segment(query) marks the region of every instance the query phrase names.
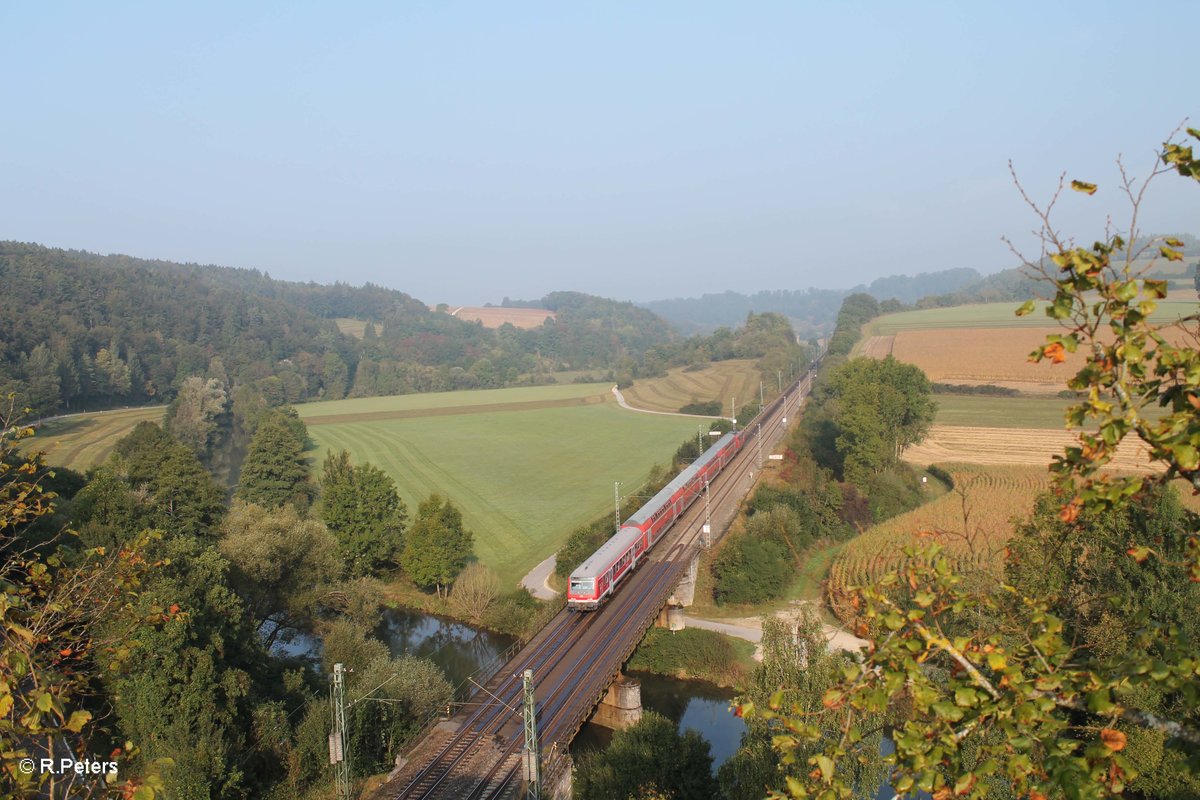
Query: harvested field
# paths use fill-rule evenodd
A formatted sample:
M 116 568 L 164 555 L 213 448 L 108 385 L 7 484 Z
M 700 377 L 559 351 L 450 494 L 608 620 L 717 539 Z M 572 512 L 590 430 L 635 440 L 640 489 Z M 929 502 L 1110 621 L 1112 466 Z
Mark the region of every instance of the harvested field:
M 892 355 L 899 360 L 916 365 L 934 382 L 968 385 L 994 384 L 1037 394 L 1057 393 L 1065 388 L 1066 381 L 1082 367 L 1085 359 L 1083 352 L 1066 354 L 1066 361 L 1060 364 L 1029 362 L 1028 355 L 1044 343 L 1047 335 L 1063 333 L 1062 328 L 1042 326 L 1009 329 L 989 328 L 962 328 L 951 331 L 936 329 L 905 330 L 895 334 Z M 1185 331 L 1172 329 L 1165 332 L 1168 339 L 1180 345 L 1192 340 Z
M 522 329 L 540 328 L 546 320 L 555 318 L 555 312 L 544 309 L 523 308 L 450 306 L 448 313 L 466 321 L 477 321 L 487 328 L 498 328 L 507 323 Z
M 632 406 L 653 411 L 678 412 L 680 408 L 690 403 L 716 401 L 721 404 L 722 415 L 728 415 L 732 397 L 740 407 L 758 399 L 761 374 L 754 360 L 745 359 L 715 362 L 697 370 L 686 368 L 671 369 L 666 377 L 637 380 L 630 388 L 622 390 L 626 401 Z M 766 386 L 766 397 L 769 401 L 777 394 L 776 383 Z
M 1044 343 L 1047 335 L 1062 332 L 1056 327 L 1024 327 L 1015 329 L 987 328 L 968 328 L 949 331 L 936 329 L 906 330 L 895 334 L 892 354 L 897 359 L 920 367 L 933 382 L 969 385 L 994 384 L 1036 393 L 1056 393 L 1064 388 L 1067 379 L 1082 366 L 1084 358 L 1081 353 L 1069 354 L 1066 362 L 1059 364 L 1028 362 L 1028 354 Z
M 949 462 L 983 465 L 1037 465 L 1043 470 L 1051 461 L 1053 455 L 1061 453 L 1065 446 L 1075 443 L 1075 437 L 1067 431 L 1047 428 L 1005 428 L 934 425 L 925 441 L 906 450 L 903 457 L 906 461 L 920 465 Z M 1152 472 L 1145 446 L 1133 437 L 1127 437 L 1120 447 L 1112 464 L 1113 468 L 1128 471 Z
M 851 355 L 882 359 L 892 354 L 895 336 L 871 336 L 861 340 L 855 347 Z
M 1049 485 L 1049 476 L 1044 467 L 954 465 L 945 467 L 955 481 L 955 490 L 911 511 L 876 526 L 846 544 L 831 565 L 826 592 L 831 608 L 844 621 L 854 616 L 847 602 L 849 587 L 870 584 L 901 563 L 904 547 L 939 542 L 950 553 L 983 569 L 998 569 L 1004 548 L 1014 529 L 1013 521 L 1028 518 L 1037 494 Z
M 166 406 L 150 406 L 138 408 L 80 414 L 57 418 L 39 427 L 36 436 L 28 442 L 30 447 L 45 450 L 48 464 L 67 467 L 82 472 L 103 462 L 117 442 L 131 431 L 140 422 L 147 421 L 162 424 Z

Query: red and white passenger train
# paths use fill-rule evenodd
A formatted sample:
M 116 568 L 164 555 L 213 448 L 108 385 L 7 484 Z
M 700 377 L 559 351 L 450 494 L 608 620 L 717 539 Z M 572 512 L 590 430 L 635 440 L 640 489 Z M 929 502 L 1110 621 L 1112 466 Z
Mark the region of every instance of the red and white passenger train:
M 595 610 L 614 592 L 619 581 L 633 570 L 636 565 L 703 491 L 705 487 L 738 453 L 746 440 L 746 431 L 735 431 L 724 435 L 717 442 L 625 521 L 618 531 L 570 575 L 567 602 L 567 610 L 582 611 Z

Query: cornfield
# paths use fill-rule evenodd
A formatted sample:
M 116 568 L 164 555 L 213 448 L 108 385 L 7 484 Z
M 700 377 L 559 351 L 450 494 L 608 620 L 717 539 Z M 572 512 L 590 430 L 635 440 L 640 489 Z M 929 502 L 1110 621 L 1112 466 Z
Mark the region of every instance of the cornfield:
M 1014 521 L 1029 517 L 1036 496 L 1050 484 L 1045 467 L 1013 466 L 982 466 L 957 464 L 948 469 L 954 481 L 954 490 L 918 508 L 875 526 L 846 544 L 832 563 L 826 585 L 828 605 L 840 619 L 849 622 L 856 615 L 849 602 L 852 587 L 871 584 L 903 562 L 905 548 L 937 542 L 959 561 L 989 571 L 1000 569 L 1005 544 L 1013 532 Z

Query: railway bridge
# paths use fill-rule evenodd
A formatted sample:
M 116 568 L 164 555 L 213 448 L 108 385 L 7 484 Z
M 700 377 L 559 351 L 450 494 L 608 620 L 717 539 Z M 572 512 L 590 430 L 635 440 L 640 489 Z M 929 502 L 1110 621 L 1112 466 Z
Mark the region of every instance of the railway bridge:
M 434 725 L 409 753 L 403 767 L 373 794 L 373 800 L 396 800 L 400 798 L 512 798 L 525 795 L 527 765 L 523 764 L 524 725 L 522 712 L 523 672 L 533 671 L 540 763 L 538 767 L 540 797 L 569 797 L 571 766 L 568 747 L 576 733 L 603 700 L 642 637 L 655 622 L 707 543 L 706 514 L 714 534 L 727 528 L 771 448 L 781 440 L 811 388 L 813 370 L 791 386 L 747 428 L 749 439 L 739 455 L 710 484 L 708 502 L 697 500 L 622 585 L 609 602 L 596 612 L 572 613 L 564 609 L 493 674 L 453 716 Z

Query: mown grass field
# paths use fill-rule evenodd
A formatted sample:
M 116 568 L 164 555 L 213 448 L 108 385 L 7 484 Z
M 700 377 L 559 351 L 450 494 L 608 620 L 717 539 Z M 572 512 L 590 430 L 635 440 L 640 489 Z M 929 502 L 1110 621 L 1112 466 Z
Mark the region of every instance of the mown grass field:
M 622 481 L 622 494 L 635 493 L 655 463 L 665 463 L 680 443 L 696 433 L 696 421 L 687 418 L 640 414 L 621 409 L 609 399 L 597 400 L 610 387 L 592 384 L 370 398 L 309 404 L 297 407 L 318 447 L 312 455 L 315 473 L 329 450 L 346 448 L 356 462 L 369 461 L 390 473 L 412 514 L 419 501 L 435 491 L 454 500 L 474 534 L 476 556 L 499 573 L 506 586 L 514 586 L 529 569 L 556 550 L 575 527 L 593 519 L 611 507 L 614 481 Z
M 70 416 L 49 422 L 39 427 L 36 436 L 28 441 L 31 448 L 45 450 L 48 464 L 62 466 L 82 472 L 104 461 L 117 442 L 131 431 L 140 421 L 162 423 L 165 413 L 165 406 L 150 406 L 137 408 L 98 412 Z
M 323 401 L 298 405 L 297 410 L 309 425 L 321 423 L 319 418 L 370 413 L 402 413 L 426 410 L 522 403 L 543 403 L 549 401 L 568 401 L 586 398 L 606 398 L 610 396 L 611 385 L 607 383 L 561 384 L 533 387 L 412 394 L 381 397 L 369 397 L 332 401 Z
M 366 320 L 350 318 L 335 318 L 335 323 L 342 334 L 349 335 L 359 339 L 364 339 L 367 324 Z
M 1018 397 L 938 394 L 933 397 L 938 406 L 935 424 L 954 426 L 975 427 L 1064 429 L 1064 412 L 1073 401 L 1057 397 Z
M 937 394 L 933 397 L 938 406 L 935 424 L 949 426 L 1005 428 L 1040 428 L 1063 431 L 1065 423 L 1064 411 L 1076 401 L 1054 396 L 1020 396 L 1016 397 L 975 395 Z M 1158 418 L 1163 412 L 1155 406 L 1146 410 L 1149 418 Z
M 728 417 L 731 400 L 735 397 L 739 408 L 759 398 L 759 384 L 762 376 L 754 360 L 745 359 L 716 362 L 691 372 L 684 368 L 671 369 L 665 377 L 638 380 L 630 388 L 623 390 L 624 397 L 631 406 L 656 411 L 677 412 L 685 405 L 696 402 L 719 401 L 723 415 Z M 767 399 L 774 397 L 776 386 L 766 386 Z

